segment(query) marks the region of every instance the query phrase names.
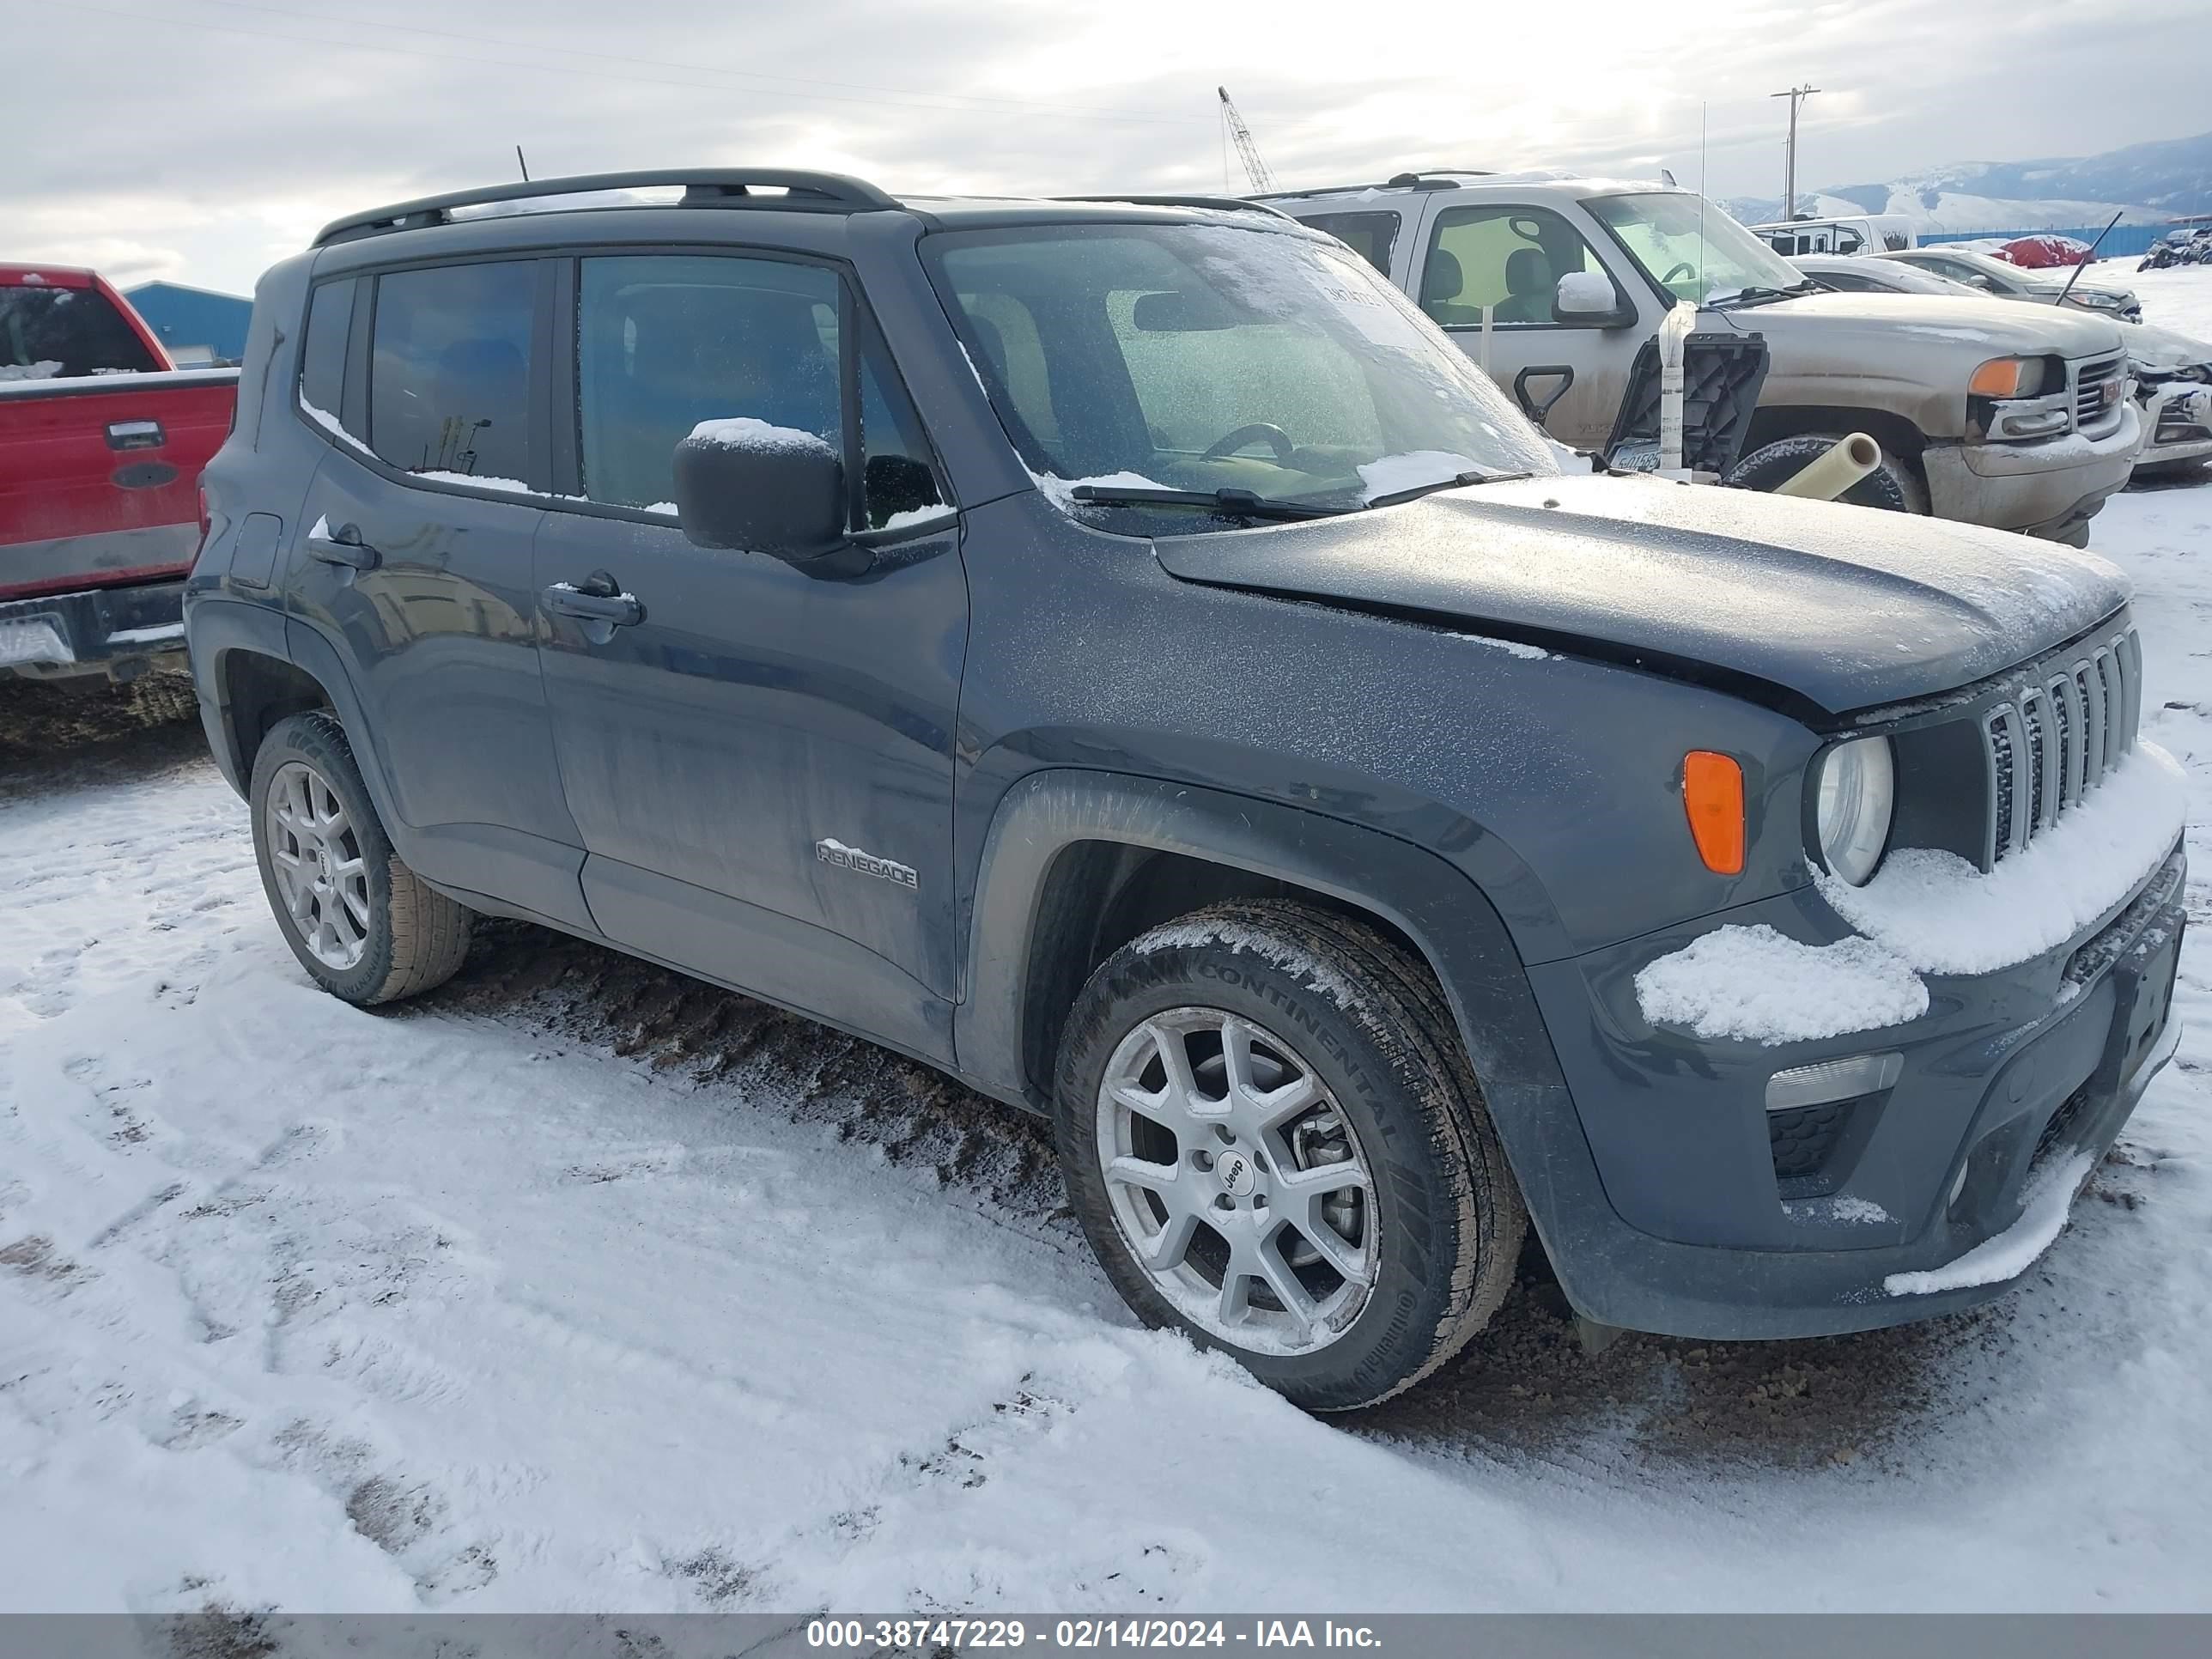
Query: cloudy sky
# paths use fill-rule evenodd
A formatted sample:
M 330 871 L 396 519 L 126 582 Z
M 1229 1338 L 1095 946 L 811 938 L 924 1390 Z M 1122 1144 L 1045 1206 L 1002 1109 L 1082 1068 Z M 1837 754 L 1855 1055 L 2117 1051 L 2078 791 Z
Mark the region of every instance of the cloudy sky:
M 157 276 L 235 291 L 342 210 L 512 176 L 518 142 L 538 176 L 641 167 L 748 162 L 848 169 L 897 190 L 1069 192 L 1137 188 L 1207 190 L 1245 186 L 1224 147 L 1213 87 L 1226 82 L 1285 186 L 1372 179 L 1408 165 L 1554 166 L 1698 179 L 1701 119 L 1710 194 L 1778 196 L 1783 103 L 1765 94 L 1799 81 L 1820 85 L 1801 133 L 1801 186 L 1881 180 L 1948 161 L 2077 155 L 2212 128 L 2212 6 L 2205 0 L 1796 0 L 1666 6 L 1644 0 L 0 0 L 0 255 L 93 264 L 128 283 Z

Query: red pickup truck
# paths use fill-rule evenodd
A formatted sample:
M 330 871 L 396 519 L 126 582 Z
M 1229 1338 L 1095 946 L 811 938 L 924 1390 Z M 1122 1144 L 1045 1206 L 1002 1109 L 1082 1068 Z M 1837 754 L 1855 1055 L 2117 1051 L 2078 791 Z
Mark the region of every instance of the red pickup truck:
M 39 678 L 96 673 L 127 682 L 183 647 L 179 596 L 199 541 L 198 473 L 227 434 L 234 409 L 237 369 L 177 370 L 155 334 L 107 283 L 92 272 L 52 266 L 0 264 L 0 672 Z

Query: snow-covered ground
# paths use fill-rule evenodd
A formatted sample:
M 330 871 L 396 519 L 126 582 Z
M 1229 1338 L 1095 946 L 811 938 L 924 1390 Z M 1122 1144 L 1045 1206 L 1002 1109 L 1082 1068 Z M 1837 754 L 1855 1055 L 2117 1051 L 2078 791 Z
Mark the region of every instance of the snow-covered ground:
M 459 981 L 417 1008 L 364 1013 L 312 990 L 279 940 L 252 871 L 245 813 L 181 726 L 57 757 L 0 763 L 0 1609 L 690 1609 L 2212 1608 L 2212 932 L 2199 923 L 2181 966 L 2182 1049 L 2022 1290 L 1983 1313 L 1861 1339 L 1735 1348 L 1634 1338 L 1584 1357 L 1532 1271 L 1487 1338 L 1419 1393 L 1355 1424 L 1312 1420 L 1173 1338 L 1135 1328 L 1061 1216 L 1032 1129 L 876 1051 L 568 941 L 495 929 Z M 2189 773 L 2198 917 L 2212 872 L 2212 484 L 2124 495 L 2096 521 L 2096 546 L 2135 574 L 2149 671 L 2145 728 Z M 2212 269 L 2142 276 L 2151 314 L 2212 333 Z

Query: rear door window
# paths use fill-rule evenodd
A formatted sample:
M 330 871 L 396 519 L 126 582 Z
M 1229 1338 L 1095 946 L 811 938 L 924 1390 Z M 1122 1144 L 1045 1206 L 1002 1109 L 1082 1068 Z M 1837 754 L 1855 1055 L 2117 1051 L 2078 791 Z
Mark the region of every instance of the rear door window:
M 1401 224 L 1401 215 L 1389 210 L 1314 215 L 1304 217 L 1301 222 L 1342 240 L 1386 277 L 1390 274 L 1391 256 Z
M 301 353 L 301 398 L 311 410 L 334 421 L 342 410 L 345 365 L 355 291 L 355 281 L 349 278 L 322 283 L 313 291 Z
M 534 356 L 538 267 L 532 261 L 501 261 L 386 273 L 378 278 L 374 320 L 369 406 L 369 446 L 387 465 L 438 480 L 525 489 L 538 475 L 529 393 Z
M 106 374 L 156 372 L 161 365 L 109 301 L 96 290 L 42 283 L 0 286 L 0 381 L 74 377 Z

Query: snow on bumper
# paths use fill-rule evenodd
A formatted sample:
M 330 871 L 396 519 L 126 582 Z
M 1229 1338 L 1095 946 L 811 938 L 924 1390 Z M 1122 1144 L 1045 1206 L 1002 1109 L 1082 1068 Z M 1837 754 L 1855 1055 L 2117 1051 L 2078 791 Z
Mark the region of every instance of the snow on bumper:
M 1790 939 L 1765 925 L 1723 927 L 1648 964 L 1634 978 L 1639 1009 L 1653 1024 L 1678 1026 L 1701 1038 L 1738 1038 L 1770 1045 L 1836 1036 L 1905 1024 L 1927 1012 L 1930 1000 L 1922 974 L 1981 975 L 2008 968 L 2056 949 L 2110 916 L 2170 854 L 2185 820 L 2185 782 L 2179 766 L 2157 745 L 2145 742 L 2030 848 L 1984 872 L 1953 854 L 1915 848 L 1893 851 L 1869 884 L 1857 888 L 1816 870 L 1820 896 L 1860 936 L 1820 946 Z
M 1985 874 L 1954 854 L 1918 848 L 1900 849 L 1889 856 L 1870 882 L 1859 888 L 1816 872 L 1820 894 L 1839 916 L 1866 937 L 1891 950 L 1915 970 L 1947 975 L 1988 974 L 2051 951 L 2109 916 L 2169 855 L 2186 820 L 2186 781 L 2179 765 L 2156 744 L 2145 741 L 2024 851 L 2004 859 Z

